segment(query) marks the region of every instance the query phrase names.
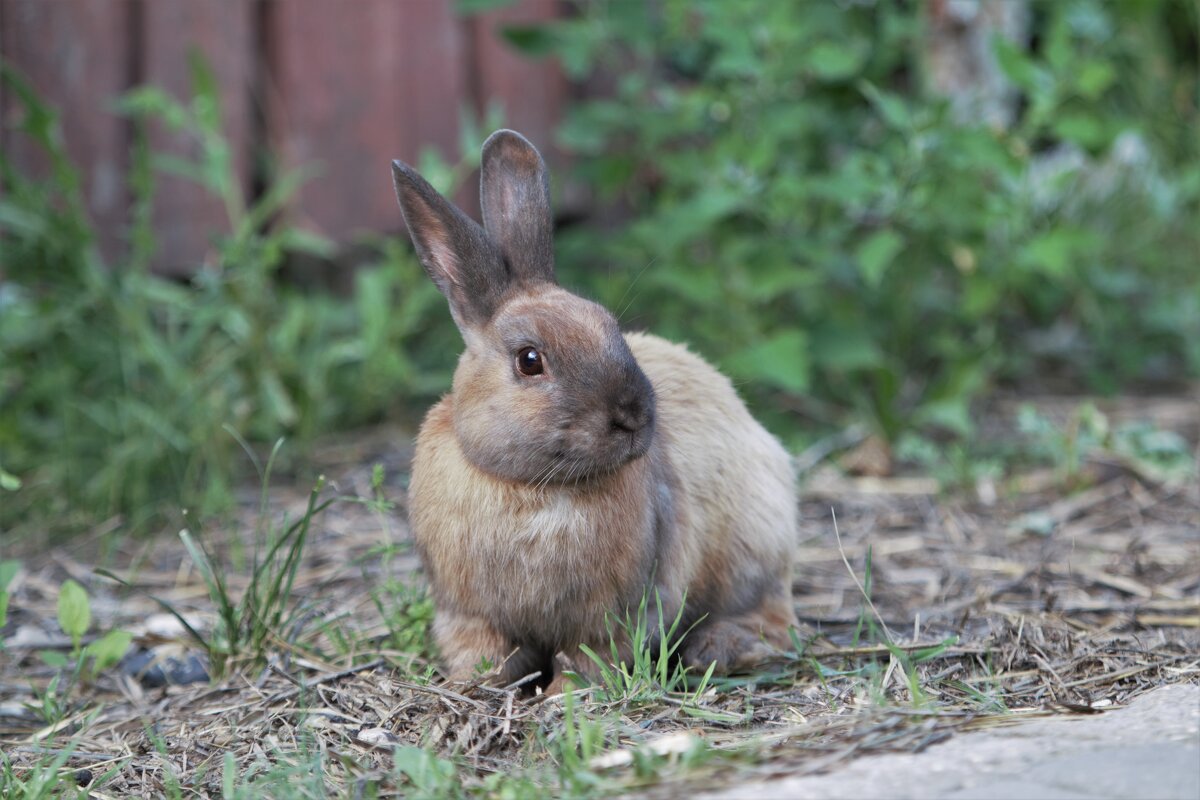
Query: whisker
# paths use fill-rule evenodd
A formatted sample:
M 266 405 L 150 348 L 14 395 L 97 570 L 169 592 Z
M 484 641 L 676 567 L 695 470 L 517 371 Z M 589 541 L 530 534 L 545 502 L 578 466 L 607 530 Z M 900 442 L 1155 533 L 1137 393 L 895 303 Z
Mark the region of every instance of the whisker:
M 545 476 L 536 483 L 534 488 L 535 492 L 543 492 L 549 483 L 562 469 L 567 461 L 559 459 L 553 462 L 547 470 Z
M 645 272 L 658 260 L 658 257 L 654 257 L 639 271 L 633 280 L 629 285 L 616 305 L 619 308 L 621 305 Z M 619 323 L 625 313 L 636 299 L 638 295 L 635 295 L 629 299 L 629 303 L 616 314 L 616 316 Z

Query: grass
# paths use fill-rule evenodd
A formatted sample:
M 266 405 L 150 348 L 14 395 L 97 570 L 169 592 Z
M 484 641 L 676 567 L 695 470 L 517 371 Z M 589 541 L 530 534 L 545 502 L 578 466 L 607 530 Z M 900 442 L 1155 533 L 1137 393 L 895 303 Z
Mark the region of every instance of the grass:
M 276 443 L 261 475 L 262 487 L 260 514 L 253 538 L 254 550 L 247 586 L 239 598 L 232 597 L 223 567 L 217 563 L 200 538 L 187 529 L 180 531 L 179 536 L 207 589 L 210 601 L 217 611 L 218 623 L 210 636 L 202 635 L 173 604 L 152 595 L 147 595 L 174 617 L 206 654 L 211 668 L 218 677 L 225 674 L 230 660 L 244 660 L 253 665 L 263 663 L 271 638 L 280 636 L 305 609 L 295 607 L 292 589 L 308 535 L 315 518 L 335 502 L 336 498 L 318 500 L 324 486 L 324 477 L 320 478 L 309 494 L 307 505 L 299 519 L 279 527 L 272 525 L 267 514 L 271 471 L 282 444 L 282 439 Z M 97 574 L 114 580 L 127 588 L 131 584 L 107 570 L 97 569 Z
M 664 617 L 661 597 L 656 589 L 653 593 L 654 609 L 648 609 L 649 592 L 644 593 L 635 612 L 620 619 L 608 616 L 610 646 L 607 658 L 584 644 L 579 647 L 599 672 L 599 699 L 604 702 L 627 704 L 656 701 L 667 695 L 679 693 L 688 688 L 689 673 L 675 657 L 682 641 L 699 620 L 686 630 L 680 630 L 687 596 L 670 623 Z M 697 696 L 703 693 L 712 677 L 712 665 L 695 686 L 693 694 Z M 618 641 L 628 641 L 632 659 L 628 661 L 620 657 Z
M 936 501 L 902 495 L 856 495 L 850 483 L 837 490 L 836 528 L 819 496 L 808 497 L 796 601 L 805 626 L 790 652 L 752 676 L 685 675 L 664 658 L 686 633 L 649 595 L 631 617 L 612 624 L 635 644 L 628 664 L 597 652 L 601 680 L 560 697 L 523 699 L 518 692 L 438 680 L 429 629 L 431 602 L 415 575 L 399 506 L 388 501 L 404 477 L 358 467 L 313 491 L 276 483 L 265 491 L 274 459 L 267 459 L 259 501 L 246 506 L 240 523 L 192 538 L 126 545 L 110 573 L 139 591 L 88 576 L 73 553 L 33 554 L 3 568 L 11 625 L 39 628 L 57 616 L 67 635 L 34 648 L 12 645 L 0 660 L 0 683 L 25 687 L 22 711 L 0 727 L 2 795 L 17 798 L 110 795 L 261 797 L 592 797 L 715 786 L 770 763 L 774 772 L 821 758 L 835 764 L 847 754 L 916 749 L 988 718 L 1054 713 L 1107 700 L 1119 702 L 1168 681 L 1195 680 L 1200 641 L 1183 588 L 1199 578 L 1188 534 L 1200 518 L 1200 497 L 1175 485 L 1145 484 L 1133 469 L 1108 477 L 1110 489 L 1070 522 L 1088 535 L 954 540 L 949 522 L 1006 532 L 1011 521 L 1062 500 L 1060 486 L 1005 496 L 990 510 L 951 495 Z M 224 665 L 209 684 L 125 693 L 117 666 L 83 669 L 84 653 L 112 631 L 129 631 L 140 647 L 159 641 L 138 625 L 165 604 L 176 613 L 179 642 Z M 1159 526 L 1145 529 L 1136 562 L 1115 556 L 1128 546 L 1121 533 L 1134 510 Z M 61 605 L 64 567 L 76 576 L 90 605 L 87 622 L 80 621 L 78 595 Z

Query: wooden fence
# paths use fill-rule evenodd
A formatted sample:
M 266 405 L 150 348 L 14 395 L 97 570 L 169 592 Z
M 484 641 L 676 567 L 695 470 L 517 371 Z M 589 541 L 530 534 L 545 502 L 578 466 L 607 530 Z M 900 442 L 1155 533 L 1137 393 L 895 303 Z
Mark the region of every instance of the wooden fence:
M 115 261 L 122 252 L 130 215 L 130 195 L 125 179 L 133 135 L 131 121 L 114 111 L 114 99 L 131 87 L 152 83 L 183 99 L 189 92 L 188 52 L 195 48 L 212 67 L 221 90 L 224 121 L 242 187 L 248 196 L 256 190 L 255 163 L 268 151 L 286 166 L 315 165 L 321 172 L 302 189 L 289 211 L 300 225 L 344 243 L 360 231 L 398 231 L 402 226 L 390 184 L 389 159 L 416 160 L 421 149 L 433 145 L 449 158 L 457 152 L 461 108 L 472 108 L 479 115 L 491 100 L 503 104 L 506 124 L 546 144 L 566 98 L 567 82 L 552 63 L 525 60 L 508 46 L 500 32 L 504 26 L 545 20 L 560 13 L 558 0 L 520 0 L 511 6 L 472 16 L 459 15 L 456 0 L 0 0 L 0 57 L 26 77 L 43 98 L 61 110 L 67 149 L 82 175 L 87 202 L 99 230 L 103 251 Z M 164 273 L 188 272 L 210 252 L 212 233 L 226 228 L 223 206 L 202 189 L 180 178 L 162 177 L 153 213 L 160 248 L 154 267 Z M 12 96 L 0 94 L 0 147 L 18 163 L 36 172 L 46 166 L 33 144 L 11 130 L 18 108 Z M 187 156 L 196 146 L 187 136 L 156 129 L 152 144 L 157 150 Z M 460 199 L 469 206 L 473 194 L 465 191 Z

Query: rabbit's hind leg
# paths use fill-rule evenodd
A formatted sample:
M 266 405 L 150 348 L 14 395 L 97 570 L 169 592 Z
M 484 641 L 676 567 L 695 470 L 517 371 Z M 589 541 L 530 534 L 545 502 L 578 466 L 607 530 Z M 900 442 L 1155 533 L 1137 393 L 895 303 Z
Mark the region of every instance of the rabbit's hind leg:
M 756 609 L 732 616 L 717 616 L 705 620 L 686 636 L 679 648 L 684 665 L 702 672 L 712 663 L 716 662 L 715 672 L 721 674 L 752 670 L 766 660 L 788 650 L 791 645 L 791 629 L 797 625 L 789 587 L 787 592 L 781 588 L 767 596 Z

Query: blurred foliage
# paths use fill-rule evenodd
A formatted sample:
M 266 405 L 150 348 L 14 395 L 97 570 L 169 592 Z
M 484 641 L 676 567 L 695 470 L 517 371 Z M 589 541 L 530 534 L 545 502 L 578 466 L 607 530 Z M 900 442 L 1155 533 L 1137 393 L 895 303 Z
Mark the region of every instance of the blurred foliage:
M 119 104 L 138 123 L 129 184 L 136 199 L 128 264 L 104 265 L 83 206 L 78 175 L 65 155 L 57 116 L 16 73 L 4 67 L 3 80 L 24 109 L 18 128 L 46 151 L 52 169 L 48 179 L 32 180 L 6 157 L 0 157 L 5 193 L 0 198 L 5 280 L 0 289 L 0 478 L 0 530 L 46 523 L 72 530 L 118 513 L 132 529 L 157 524 L 165 508 L 190 507 L 204 514 L 229 507 L 244 441 L 264 442 L 287 433 L 305 442 L 319 433 L 381 418 L 401 400 L 428 400 L 449 385 L 457 343 L 440 297 L 409 250 L 399 242 L 378 242 L 376 260 L 357 269 L 350 298 L 303 290 L 278 277 L 286 259 L 300 252 L 328 257 L 333 246 L 278 219 L 305 175 L 279 174 L 250 208 L 244 206 L 222 130 L 216 87 L 206 66 L 193 61 L 193 97 L 186 105 L 154 88 L 136 89 Z M 184 176 L 224 201 L 229 228 L 214 233 L 215 257 L 185 284 L 150 273 L 156 245 L 150 219 L 159 172 Z M 187 161 L 150 152 L 146 144 L 149 125 L 163 125 L 196 138 L 198 157 Z M 471 169 L 429 156 L 421 166 L 444 189 Z M 482 137 L 477 125 L 464 125 L 465 152 L 477 154 Z
M 1006 130 L 954 120 L 948 101 L 921 88 L 921 3 L 660 2 L 580 2 L 558 23 L 507 28 L 509 41 L 536 57 L 557 56 L 572 78 L 590 87 L 560 128 L 560 143 L 572 156 L 577 184 L 594 189 L 601 213 L 560 231 L 559 260 L 563 281 L 613 308 L 627 324 L 686 341 L 733 376 L 760 416 L 795 447 L 815 430 L 866 419 L 900 451 L 956 453 L 959 472 L 971 472 L 972 408 L 992 388 L 1009 385 L 1116 391 L 1200 374 L 1200 86 L 1197 49 L 1200 13 L 1188 2 L 1034 3 L 1031 48 L 996 42 L 998 63 L 1022 95 L 1016 122 Z M 0 233 L 5 281 L 0 285 L 0 529 L 79 528 L 118 513 L 131 528 L 157 524 L 171 506 L 206 512 L 229 506 L 244 442 L 300 439 L 420 408 L 448 386 L 459 342 L 442 300 L 403 241 L 374 241 L 347 297 L 304 289 L 280 276 L 292 254 L 330 257 L 331 244 L 288 225 L 285 209 L 305 174 L 269 174 L 259 198 L 247 207 L 236 184 L 211 74 L 195 62 L 192 99 L 183 102 L 152 88 L 137 89 L 119 102 L 137 125 L 129 185 L 136 202 L 127 263 L 103 264 L 54 111 L 6 68 L 4 87 L 21 111 L 4 121 L 43 146 L 51 169 L 35 179 L 0 153 Z M 158 174 L 183 175 L 224 202 L 228 226 L 213 233 L 213 255 L 186 284 L 152 275 L 156 246 L 151 220 Z M 458 164 L 426 155 L 419 168 L 443 192 L 471 176 L 483 134 L 497 123 L 492 113 L 484 126 L 465 121 Z M 151 125 L 193 136 L 197 156 L 189 161 L 149 151 Z M 465 0 L 464 13 L 502 4 L 502 0 Z
M 1000 68 L 1021 93 L 1018 118 L 1009 130 L 954 120 L 948 101 L 921 88 L 922 3 L 661 2 L 656 3 L 580 2 L 571 17 L 548 26 L 509 28 L 508 39 L 534 56 L 557 55 L 570 75 L 611 89 L 576 105 L 560 131 L 563 148 L 577 155 L 579 177 L 614 209 L 607 224 L 576 226 L 559 237 L 565 277 L 624 314 L 623 323 L 688 341 L 732 375 L 778 432 L 794 436 L 806 421 L 834 425 L 865 416 L 888 439 L 922 431 L 965 438 L 972 433 L 971 403 L 998 384 L 1049 378 L 1055 387 L 1108 391 L 1196 375 L 1200 370 L 1200 128 L 1197 48 L 1200 12 L 1189 3 L 1032 3 L 1033 47 L 994 42 Z

